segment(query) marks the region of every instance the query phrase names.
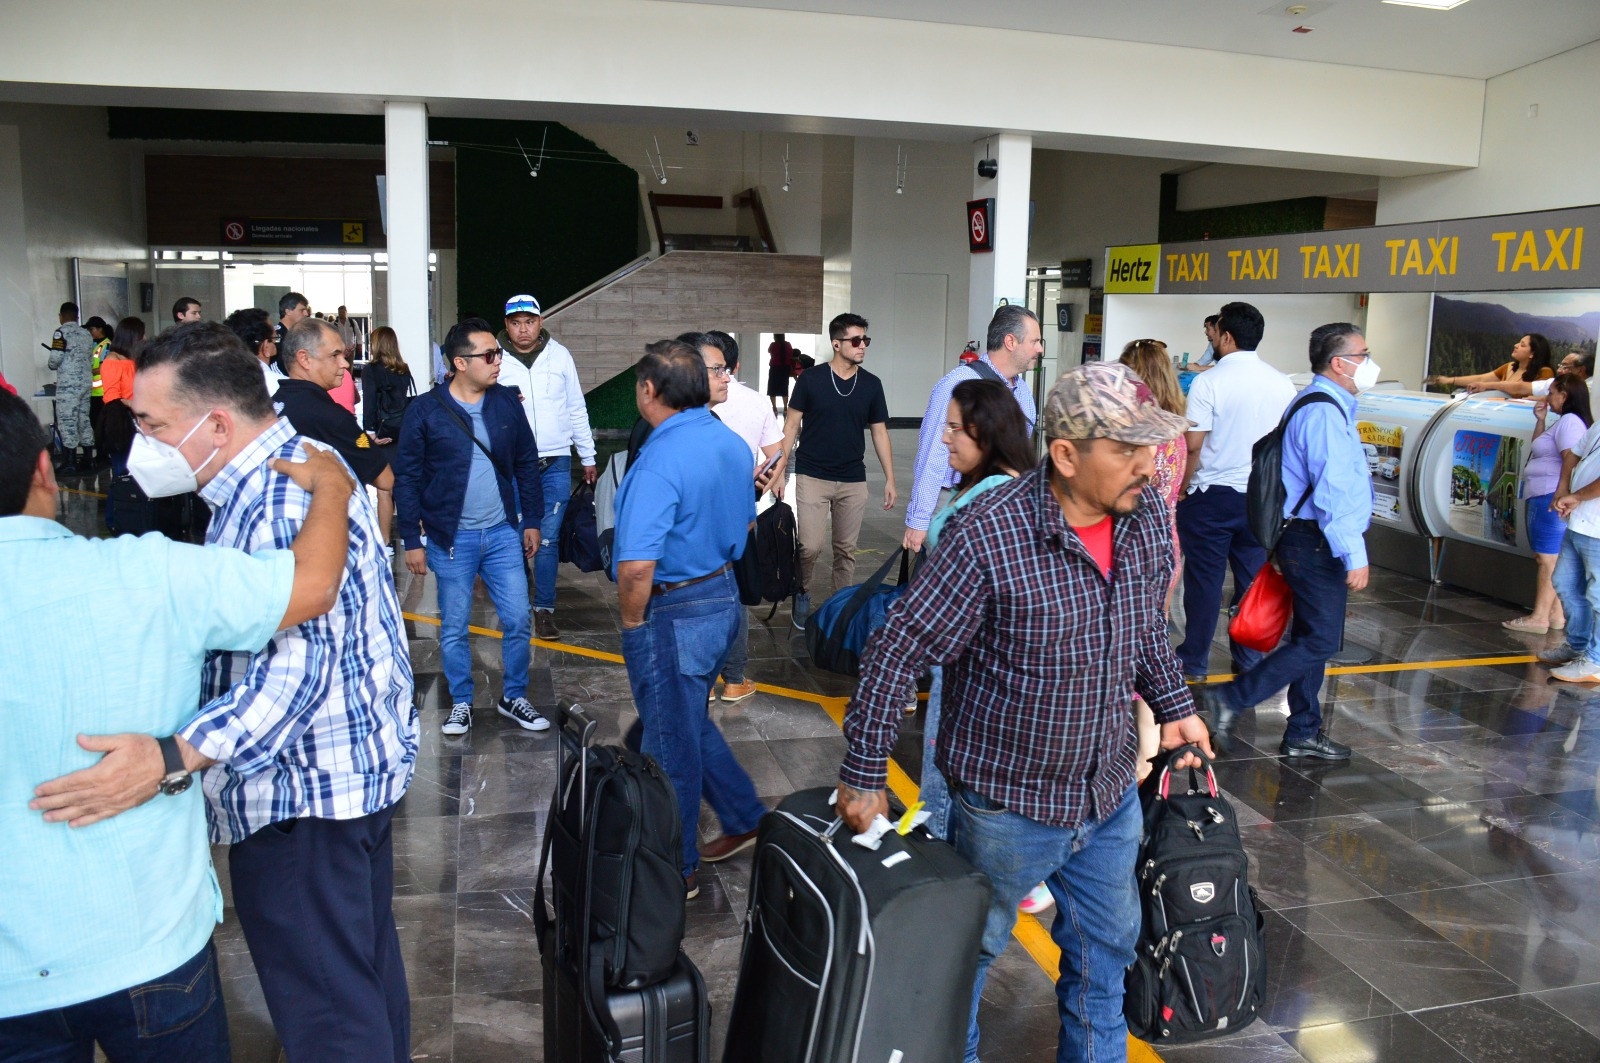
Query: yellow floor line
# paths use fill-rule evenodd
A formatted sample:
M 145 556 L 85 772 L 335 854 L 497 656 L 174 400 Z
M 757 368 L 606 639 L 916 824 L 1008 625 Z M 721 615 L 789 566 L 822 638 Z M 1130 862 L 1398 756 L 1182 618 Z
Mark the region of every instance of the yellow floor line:
M 75 494 L 98 499 L 104 499 L 108 496 L 104 493 L 91 491 L 58 485 L 58 490 L 62 492 Z
M 1331 676 L 1387 673 L 1408 671 L 1533 663 L 1538 659 L 1533 655 L 1509 655 L 1492 657 L 1444 659 L 1440 660 L 1326 667 L 1325 674 Z M 1229 682 L 1236 677 L 1232 673 L 1208 675 L 1203 682 L 1210 684 Z

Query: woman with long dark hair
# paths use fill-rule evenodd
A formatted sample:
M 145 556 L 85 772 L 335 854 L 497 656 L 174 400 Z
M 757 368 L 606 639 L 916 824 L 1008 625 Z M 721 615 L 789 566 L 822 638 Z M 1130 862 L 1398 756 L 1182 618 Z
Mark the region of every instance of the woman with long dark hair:
M 1560 479 L 1564 453 L 1576 447 L 1593 422 L 1588 385 L 1574 374 L 1563 374 L 1553 381 L 1547 398 L 1534 403 L 1535 426 L 1523 478 L 1527 535 L 1537 564 L 1535 601 L 1530 615 L 1502 622 L 1503 627 L 1521 633 L 1540 635 L 1565 628 L 1565 614 L 1551 582 L 1568 522 L 1551 508 Z M 1559 419 L 1547 429 L 1546 422 L 1548 412 L 1555 412 Z
M 1466 387 L 1517 380 L 1529 383 L 1552 378 L 1555 374 L 1551 361 L 1552 353 L 1550 341 L 1543 334 L 1532 333 L 1523 336 L 1512 348 L 1510 361 L 1489 372 L 1471 375 L 1430 377 L 1426 382 L 1451 388 Z
M 363 426 L 375 446 L 388 460 L 393 467 L 402 420 L 415 390 L 414 378 L 400 352 L 397 334 L 389 326 L 378 326 L 370 335 L 371 358 L 362 372 Z M 394 508 L 392 492 L 376 488 L 378 496 L 377 514 L 387 545 Z
M 126 463 L 134 435 L 134 424 L 130 406 L 135 360 L 145 344 L 145 325 L 141 318 L 128 316 L 118 322 L 101 362 L 101 373 L 104 400 L 99 427 L 102 447 L 110 461 L 114 475 L 126 475 Z
M 961 510 L 986 491 L 1007 483 L 1032 468 L 1037 461 L 1026 421 L 1016 400 L 1005 386 L 989 380 L 968 380 L 956 385 L 947 408 L 942 437 L 949 450 L 949 464 L 961 477 L 949 501 L 932 515 L 924 546 L 930 554 L 935 549 L 945 527 Z M 926 825 L 937 837 L 947 838 L 951 799 L 946 781 L 936 766 L 935 756 L 942 690 L 942 667 L 934 666 L 924 722 L 923 761 L 920 798 L 931 816 Z M 1024 911 L 1038 911 L 1052 904 L 1048 890 L 1035 889 L 1023 902 Z

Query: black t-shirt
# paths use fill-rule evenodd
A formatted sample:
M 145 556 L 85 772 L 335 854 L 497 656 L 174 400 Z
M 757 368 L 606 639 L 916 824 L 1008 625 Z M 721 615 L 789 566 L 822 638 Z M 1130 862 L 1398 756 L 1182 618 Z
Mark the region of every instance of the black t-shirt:
M 849 381 L 842 380 L 834 374 L 830 363 L 808 369 L 798 377 L 787 407 L 803 414 L 797 449 L 796 470 L 798 474 L 835 482 L 857 483 L 866 481 L 864 458 L 866 443 L 865 433 L 871 424 L 886 423 L 888 419 L 886 400 L 880 379 L 862 368 Z
M 273 399 L 276 410 L 289 421 L 298 434 L 331 447 L 347 461 L 362 484 L 372 485 L 388 465 L 386 457 L 375 448 L 352 414 L 333 400 L 327 391 L 313 382 L 294 378 L 282 379 Z

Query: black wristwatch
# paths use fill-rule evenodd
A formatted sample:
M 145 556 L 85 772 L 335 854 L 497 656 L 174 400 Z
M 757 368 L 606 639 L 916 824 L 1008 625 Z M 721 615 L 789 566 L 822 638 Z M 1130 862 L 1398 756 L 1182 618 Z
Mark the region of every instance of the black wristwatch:
M 168 736 L 157 740 L 162 753 L 166 773 L 157 785 L 161 794 L 176 795 L 184 792 L 192 785 L 193 777 L 185 766 L 175 736 Z

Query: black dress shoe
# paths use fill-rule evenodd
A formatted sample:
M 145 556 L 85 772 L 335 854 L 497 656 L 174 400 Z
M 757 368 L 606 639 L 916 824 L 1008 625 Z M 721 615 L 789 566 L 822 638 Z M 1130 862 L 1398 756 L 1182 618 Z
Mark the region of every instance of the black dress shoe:
M 1291 758 L 1309 757 L 1327 760 L 1348 760 L 1353 753 L 1350 747 L 1336 742 L 1327 736 L 1325 732 L 1320 731 L 1313 737 L 1299 742 L 1291 742 L 1286 739 L 1280 744 L 1280 753 Z

